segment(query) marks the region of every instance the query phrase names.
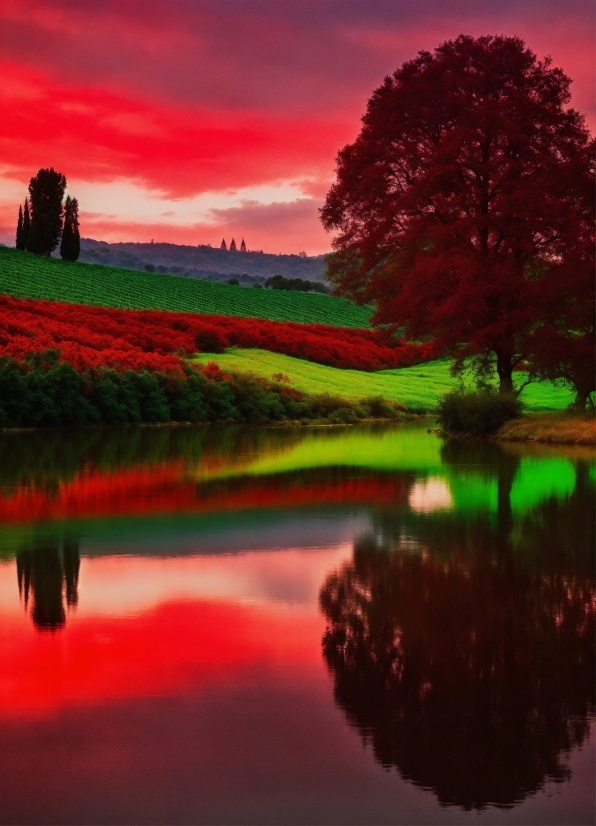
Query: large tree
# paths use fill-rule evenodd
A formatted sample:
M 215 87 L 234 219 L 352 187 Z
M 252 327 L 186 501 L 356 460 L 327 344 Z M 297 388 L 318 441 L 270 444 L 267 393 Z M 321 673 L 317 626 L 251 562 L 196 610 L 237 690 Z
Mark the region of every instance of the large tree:
M 66 179 L 64 175 L 51 169 L 40 169 L 37 175 L 31 178 L 29 186 L 29 196 L 31 211 L 31 225 L 27 241 L 27 250 L 42 255 L 49 256 L 57 247 L 62 229 L 63 199 L 66 186 Z
M 327 230 L 339 230 L 328 271 L 339 292 L 360 300 L 377 302 L 373 321 L 394 331 L 402 327 L 409 338 L 431 337 L 460 363 L 474 355 L 482 365 L 495 364 L 502 391 L 512 391 L 512 370 L 532 353 L 530 335 L 551 310 L 544 284 L 555 267 L 560 269 L 573 240 L 593 236 L 594 203 L 586 183 L 591 177 L 590 158 L 595 147 L 581 115 L 568 107 L 570 80 L 547 59 L 540 61 L 519 38 L 499 36 L 471 37 L 462 35 L 404 64 L 371 95 L 359 137 L 338 154 L 337 177 L 320 215 Z
M 64 208 L 64 220 L 60 250 L 60 254 L 63 259 L 71 261 L 75 261 L 79 258 L 80 252 L 80 239 L 78 209 L 78 201 L 67 196 Z

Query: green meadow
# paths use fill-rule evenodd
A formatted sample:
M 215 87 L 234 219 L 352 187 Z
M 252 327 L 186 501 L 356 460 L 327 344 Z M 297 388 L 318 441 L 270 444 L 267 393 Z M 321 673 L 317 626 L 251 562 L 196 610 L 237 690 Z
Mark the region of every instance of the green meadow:
M 410 367 L 368 373 L 362 371 L 338 369 L 263 350 L 233 348 L 222 354 L 201 354 L 195 359 L 202 364 L 214 361 L 225 371 L 250 372 L 269 380 L 274 375 L 281 373 L 290 379 L 292 387 L 310 394 L 328 393 L 352 399 L 380 396 L 388 400 L 403 404 L 410 412 L 431 413 L 435 408 L 438 398 L 458 384 L 449 374 L 449 362 L 445 360 L 431 362 Z M 521 397 L 526 409 L 533 412 L 543 412 L 563 410 L 573 401 L 573 393 L 545 382 L 528 385 L 524 390 Z

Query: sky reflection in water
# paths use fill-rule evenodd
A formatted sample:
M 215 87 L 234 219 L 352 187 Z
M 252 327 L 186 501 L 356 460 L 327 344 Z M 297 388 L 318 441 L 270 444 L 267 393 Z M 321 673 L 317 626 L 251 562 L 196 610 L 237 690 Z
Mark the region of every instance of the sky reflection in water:
M 587 450 L 440 441 L 421 427 L 335 429 L 100 429 L 71 434 L 6 434 L 0 438 L 0 822 L 422 823 L 477 822 L 592 823 L 594 814 L 594 459 Z

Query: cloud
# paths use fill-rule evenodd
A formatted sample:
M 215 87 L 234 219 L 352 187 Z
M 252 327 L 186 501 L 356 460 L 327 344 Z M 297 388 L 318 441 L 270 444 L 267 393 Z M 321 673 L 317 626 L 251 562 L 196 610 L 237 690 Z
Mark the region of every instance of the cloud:
M 290 202 L 278 202 L 263 204 L 256 201 L 245 201 L 237 206 L 225 209 L 216 208 L 208 211 L 202 220 L 177 224 L 163 220 L 164 216 L 157 216 L 152 220 L 138 222 L 129 218 L 123 221 L 115 216 L 98 213 L 81 213 L 81 229 L 83 236 L 114 242 L 133 239 L 141 242 L 150 240 L 191 245 L 204 244 L 219 245 L 223 236 L 229 242 L 233 236 L 238 244 L 243 237 L 251 250 L 261 249 L 271 253 L 297 253 L 303 250 L 312 256 L 330 252 L 330 236 L 325 233 L 318 219 L 319 199 L 300 198 Z
M 240 206 L 227 209 L 214 209 L 210 211 L 212 222 L 225 236 L 244 237 L 249 248 L 257 248 L 272 252 L 284 251 L 297 252 L 304 250 L 312 255 L 330 252 L 330 238 L 323 229 L 318 219 L 318 210 L 321 205 L 320 201 L 308 198 L 302 198 L 291 202 L 275 203 L 264 205 L 254 201 L 245 201 Z
M 127 210 L 127 201 L 120 198 L 120 181 L 133 182 L 148 199 L 189 199 L 213 193 L 213 209 L 225 209 L 214 195 L 294 182 L 306 199 L 322 200 L 332 179 L 337 150 L 356 137 L 367 99 L 385 76 L 422 49 L 430 49 L 461 32 L 518 34 L 541 56 L 547 54 L 574 79 L 572 104 L 587 115 L 590 126 L 595 127 L 593 7 L 587 0 L 502 0 L 497 7 L 471 0 L 306 0 L 288 3 L 271 0 L 109 0 L 85 4 L 78 0 L 4 0 L 0 9 L 3 61 L 0 65 L 0 168 L 20 183 L 23 198 L 28 180 L 40 167 L 52 165 L 65 173 L 73 189 L 86 189 L 90 199 L 80 207 L 106 217 Z M 8 225 L 4 213 L 18 204 L 0 177 L 0 223 Z M 137 198 L 138 212 L 121 223 L 132 231 L 150 222 Z M 321 248 L 322 232 L 315 210 L 310 212 L 312 248 Z M 110 210 L 96 200 L 100 183 L 114 187 Z M 204 223 L 202 217 L 180 217 L 180 233 Z M 164 225 L 173 224 L 174 216 L 161 215 Z M 174 209 L 168 203 L 160 213 Z
M 329 176 L 336 148 L 354 135 L 355 129 L 349 123 L 323 119 L 278 117 L 246 113 L 219 113 L 189 108 L 158 107 L 98 89 L 73 87 L 48 82 L 39 74 L 20 72 L 5 64 L 0 69 L 6 80 L 17 74 L 38 94 L 35 104 L 19 104 L 0 93 L 0 104 L 3 108 L 3 128 L 0 137 L 0 162 L 11 168 L 13 176 L 27 180 L 41 166 L 54 165 L 71 178 L 89 181 L 134 179 L 147 188 L 181 197 L 212 190 L 236 188 L 306 176 Z
M 477 34 L 489 32 L 519 34 L 536 50 L 551 52 L 557 62 L 593 65 L 593 7 L 589 0 L 568 0 L 564 8 L 554 0 L 503 0 L 496 8 L 470 0 L 366 0 L 302 0 L 288 4 L 273 0 L 184 0 L 105 0 L 101 3 L 85 3 L 63 0 L 31 0 L 27 3 L 5 0 L 0 17 L 5 59 L 46 72 L 56 81 L 95 86 L 154 102 L 222 110 L 344 115 L 357 116 L 373 88 L 403 61 L 463 31 Z

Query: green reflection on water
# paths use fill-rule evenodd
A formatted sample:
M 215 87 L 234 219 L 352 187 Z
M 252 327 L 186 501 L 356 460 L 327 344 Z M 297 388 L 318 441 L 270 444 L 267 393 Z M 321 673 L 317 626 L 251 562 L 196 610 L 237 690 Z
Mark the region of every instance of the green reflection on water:
M 109 475 L 144 469 L 150 475 L 160 470 L 173 471 L 168 488 L 195 484 L 197 503 L 218 491 L 221 499 L 209 512 L 194 513 L 191 505 L 183 513 L 170 503 L 138 516 L 111 512 L 109 503 L 101 517 L 85 512 L 85 498 L 81 495 L 80 514 L 72 510 L 67 521 L 59 515 L 41 522 L 27 517 L 9 520 L 0 527 L 0 554 L 12 553 L 16 547 L 32 542 L 36 536 L 54 536 L 73 531 L 99 542 L 116 537 L 171 535 L 217 532 L 219 524 L 229 525 L 231 507 L 235 521 L 244 520 L 248 532 L 254 522 L 241 515 L 242 510 L 251 509 L 260 524 L 274 523 L 281 509 L 264 505 L 225 505 L 239 491 L 258 491 L 267 483 L 290 492 L 323 482 L 331 486 L 348 477 L 398 481 L 410 490 L 410 509 L 430 514 L 435 510 L 449 510 L 456 519 L 468 519 L 485 512 L 494 523 L 504 496 L 515 519 L 551 498 L 562 500 L 573 495 L 579 465 L 593 484 L 595 477 L 594 455 L 588 449 L 560 449 L 478 442 L 445 442 L 427 430 L 427 423 L 401 426 L 362 426 L 347 428 L 120 428 L 73 431 L 66 436 L 62 433 L 4 434 L 0 437 L 0 491 L 7 508 L 19 497 L 41 492 L 50 501 L 68 494 L 72 498 L 78 480 L 93 472 L 104 475 L 109 493 Z M 407 500 L 394 503 L 399 511 L 407 507 Z M 359 503 L 351 500 L 349 510 L 357 509 Z

